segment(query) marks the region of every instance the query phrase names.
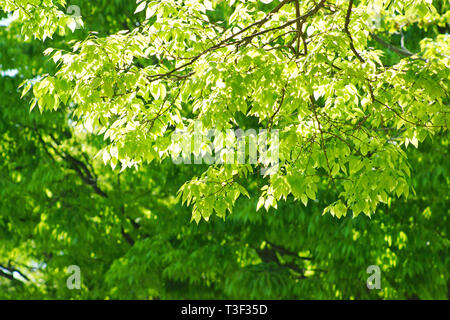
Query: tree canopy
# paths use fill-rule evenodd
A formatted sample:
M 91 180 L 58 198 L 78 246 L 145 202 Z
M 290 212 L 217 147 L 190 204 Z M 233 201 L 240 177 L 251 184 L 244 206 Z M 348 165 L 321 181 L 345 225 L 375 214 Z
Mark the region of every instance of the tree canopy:
M 133 298 L 137 299 L 198 298 L 342 299 L 391 298 L 448 298 L 449 285 L 448 194 L 449 46 L 449 3 L 445 0 L 314 0 L 194 0 L 128 1 L 0 0 L 0 80 L 0 298 Z M 370 290 L 366 287 L 367 266 L 377 265 L 381 268 L 382 289 Z M 79 265 L 82 275 L 81 290 L 69 290 L 66 285 L 68 266 Z M 256 142 L 257 159 L 253 159 L 249 148 Z M 238 130 L 252 133 L 239 138 Z M 240 156 L 239 144 L 246 146 Z

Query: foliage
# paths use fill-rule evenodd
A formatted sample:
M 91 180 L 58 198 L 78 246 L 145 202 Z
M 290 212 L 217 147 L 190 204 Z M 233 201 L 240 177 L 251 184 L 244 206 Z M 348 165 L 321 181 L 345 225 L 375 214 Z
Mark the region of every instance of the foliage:
M 15 19 L 0 31 L 0 71 L 15 70 L 16 74 L 2 73 L 0 111 L 0 298 L 163 298 L 272 298 L 276 299 L 323 298 L 448 298 L 448 160 L 449 12 L 447 1 L 357 1 L 349 0 L 293 1 L 224 1 L 174 0 L 125 2 L 115 1 L 70 2 L 80 6 L 84 29 L 74 28 L 79 19 L 65 13 L 65 1 L 0 0 L 0 7 Z M 212 154 L 211 145 L 227 147 L 227 141 L 203 136 L 188 155 L 173 136 L 180 130 L 187 132 L 189 146 L 199 130 L 204 134 L 210 128 L 222 134 L 233 128 L 279 131 L 279 164 L 267 171 L 270 163 L 240 164 L 228 148 L 222 152 L 235 162 L 230 164 L 174 165 L 172 158 Z M 382 291 L 366 289 L 367 266 L 375 264 L 382 268 Z M 82 272 L 82 290 L 70 290 L 65 286 L 68 265 L 79 265 Z

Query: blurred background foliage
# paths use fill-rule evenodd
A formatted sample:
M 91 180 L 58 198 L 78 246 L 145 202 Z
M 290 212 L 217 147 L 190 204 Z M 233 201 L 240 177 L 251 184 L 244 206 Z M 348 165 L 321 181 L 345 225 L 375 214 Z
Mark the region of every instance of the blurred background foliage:
M 24 40 L 16 23 L 3 23 L 0 32 L 0 299 L 214 299 L 218 298 L 249 299 L 447 299 L 450 295 L 448 221 L 448 135 L 444 134 L 427 140 L 416 149 L 406 149 L 412 170 L 414 192 L 407 200 L 390 198 L 371 219 L 363 215 L 355 219 L 348 217 L 339 220 L 329 215 L 322 216 L 323 204 L 335 196 L 328 185 L 320 185 L 318 199 L 306 207 L 294 200 L 279 204 L 278 210 L 255 212 L 257 197 L 238 201 L 233 213 L 224 222 L 215 216 L 208 222 L 190 223 L 191 211 L 176 200 L 176 192 L 185 181 L 202 172 L 201 166 L 176 166 L 169 161 L 142 166 L 137 170 L 114 171 L 94 156 L 104 145 L 102 138 L 75 131 L 70 124 L 71 108 L 41 114 L 35 109 L 30 114 L 28 101 L 20 98 L 19 84 L 26 79 L 38 79 L 42 74 L 54 72 L 55 65 L 41 53 L 47 47 L 65 48 L 69 39 L 84 39 L 89 29 L 105 35 L 135 26 L 139 18 L 134 16 L 135 2 L 114 0 L 72 1 L 68 4 L 80 6 L 85 28 L 44 41 Z M 391 43 L 399 45 L 402 38 L 411 52 L 417 50 L 420 39 L 448 32 L 448 27 L 431 24 L 425 27 L 414 24 L 406 27 L 402 34 L 385 34 Z M 81 266 L 81 290 L 69 290 L 66 285 L 69 265 Z M 381 269 L 381 290 L 367 290 L 368 265 L 378 265 Z M 390 65 L 399 61 L 397 55 L 385 49 L 384 63 Z M 433 1 L 442 13 L 448 11 L 448 2 Z M 255 194 L 260 190 L 256 179 L 248 189 Z M 230 12 L 225 4 L 216 14 L 226 16 Z M 0 17 L 4 22 L 8 15 L 2 13 Z

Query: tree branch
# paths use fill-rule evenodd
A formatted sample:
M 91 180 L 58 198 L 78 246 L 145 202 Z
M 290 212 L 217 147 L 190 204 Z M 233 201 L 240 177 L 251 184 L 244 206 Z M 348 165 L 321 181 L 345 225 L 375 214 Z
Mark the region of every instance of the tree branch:
M 167 72 L 148 76 L 151 81 L 155 81 L 165 77 L 170 77 L 174 76 L 174 73 L 183 69 L 193 64 L 204 55 L 214 50 L 232 45 L 238 45 L 242 43 L 250 42 L 253 38 L 266 33 L 286 28 L 287 27 L 300 21 L 304 21 L 309 17 L 317 13 L 325 4 L 326 0 L 321 0 L 316 6 L 306 13 L 279 26 L 263 30 L 244 37 L 240 40 L 232 42 L 229 42 L 234 39 L 239 35 L 249 30 L 254 27 L 259 27 L 261 26 L 270 19 L 271 15 L 280 9 L 286 4 L 293 0 L 284 0 L 274 9 L 262 19 L 252 24 L 233 34 L 216 44 L 206 49 L 190 59 L 191 60 Z
M 273 248 L 279 252 L 283 254 L 289 255 L 303 260 L 313 260 L 313 258 L 311 257 L 304 257 L 300 256 L 296 253 L 289 250 L 281 246 L 275 244 L 271 242 L 266 240 L 265 242 L 267 243 Z
M 353 3 L 354 0 L 350 0 L 346 15 L 345 24 L 344 29 L 348 36 L 350 40 L 350 47 L 353 52 L 358 59 L 362 62 L 366 62 L 365 61 L 357 51 L 354 46 L 353 39 L 351 34 L 348 28 L 349 26 L 352 9 Z
M 384 47 L 398 54 L 403 56 L 410 57 L 416 55 L 416 54 L 411 52 L 405 48 L 399 48 L 389 43 L 375 34 L 374 33 L 370 33 L 370 34 L 373 39 Z M 427 61 L 427 60 L 421 57 L 419 57 L 417 58 L 423 61 Z
M 7 267 L 3 265 L 0 265 L 0 276 L 1 276 L 10 280 L 14 281 L 18 281 L 23 283 L 24 281 L 21 280 L 15 277 L 14 277 L 13 273 L 15 272 L 19 274 L 21 277 L 27 281 L 31 280 L 24 274 L 19 270 L 11 267 Z M 3 271 L 6 270 L 7 272 Z

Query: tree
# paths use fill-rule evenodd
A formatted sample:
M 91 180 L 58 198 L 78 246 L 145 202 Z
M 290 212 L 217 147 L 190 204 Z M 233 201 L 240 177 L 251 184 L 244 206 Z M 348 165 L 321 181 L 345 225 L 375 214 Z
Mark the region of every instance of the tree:
M 24 97 L 32 97 L 31 109 L 7 107 L 2 115 L 2 182 L 1 229 L 7 239 L 0 249 L 10 262 L 0 265 L 8 289 L 26 296 L 73 298 L 75 293 L 65 288 L 66 268 L 76 263 L 84 276 L 79 298 L 214 298 L 218 297 L 249 298 L 429 298 L 446 296 L 448 279 L 446 193 L 447 120 L 448 116 L 448 36 L 444 34 L 448 17 L 447 2 L 413 1 L 271 1 L 164 1 L 112 6 L 101 1 L 81 7 L 85 29 L 74 30 L 74 18 L 64 13 L 61 1 L 6 1 L 0 5 L 17 19 L 8 27 L 2 46 L 13 48 L 2 65 L 19 70 Z M 269 154 L 279 156 L 275 165 L 263 157 L 257 163 L 241 163 L 230 147 L 240 142 L 228 129 L 254 129 L 279 138 L 268 142 Z M 212 155 L 215 149 L 232 162 L 185 166 L 173 164 L 172 158 Z M 365 282 L 367 265 L 380 264 L 383 275 L 381 291 L 368 291 Z M 11 105 L 22 105 L 16 91 L 18 76 L 5 77 L 3 93 Z M 94 14 L 109 9 L 115 18 L 102 20 Z M 20 34 L 46 40 L 42 43 L 23 39 Z M 356 217 L 363 211 L 366 217 L 340 219 L 350 213 Z M 436 270 L 429 272 L 427 259 L 432 260 Z M 179 200 L 192 205 L 192 210 L 179 205 Z M 209 128 L 216 130 L 213 138 L 207 136 Z M 33 53 L 42 51 L 52 60 Z M 268 213 L 255 212 L 264 206 Z M 185 141 L 176 138 L 183 131 Z M 266 151 L 258 144 L 258 153 Z M 189 224 L 189 216 L 198 224 Z M 49 19 L 39 19 L 44 12 Z M 395 44 L 399 33 L 401 44 Z

